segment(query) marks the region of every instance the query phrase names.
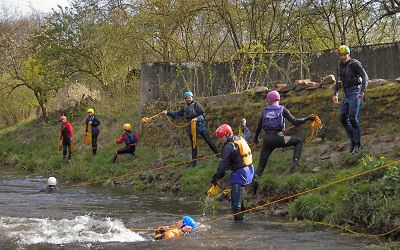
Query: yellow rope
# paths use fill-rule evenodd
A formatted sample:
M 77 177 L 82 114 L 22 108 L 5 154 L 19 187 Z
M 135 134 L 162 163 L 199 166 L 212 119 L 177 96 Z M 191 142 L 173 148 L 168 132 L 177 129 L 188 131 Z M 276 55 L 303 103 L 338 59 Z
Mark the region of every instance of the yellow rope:
M 321 128 L 322 124 L 321 120 L 317 115 L 313 114 L 311 114 L 311 116 L 313 119 L 313 120 L 310 124 L 311 133 L 309 137 L 306 138 L 306 142 L 310 142 L 317 137 L 318 133 L 318 129 Z
M 374 168 L 360 173 L 356 174 L 325 184 L 318 187 L 314 188 L 301 192 L 282 198 L 277 200 L 268 202 L 262 205 L 261 205 L 236 213 L 223 216 L 206 222 L 203 223 L 205 224 L 209 224 L 237 215 L 254 211 L 267 206 L 273 205 L 280 202 L 284 201 L 312 192 L 323 189 L 330 186 L 343 182 L 347 180 L 356 178 L 356 177 L 364 175 L 387 167 L 400 162 L 400 160 L 398 160 L 379 167 Z
M 186 164 L 195 161 L 203 160 L 204 159 L 213 157 L 218 155 L 221 153 L 216 153 L 218 154 L 212 154 L 207 156 L 199 157 L 198 158 L 180 162 L 163 166 L 161 167 L 143 170 L 139 171 L 116 176 L 109 177 L 109 178 L 96 181 L 78 183 L 78 184 L 67 185 L 59 186 L 63 188 L 68 188 L 85 186 L 102 182 L 111 181 L 121 178 L 131 176 L 142 174 L 149 171 L 156 171 L 172 167 Z
M 191 122 L 191 126 L 192 142 L 192 148 L 195 149 L 196 149 L 197 145 L 196 137 L 197 133 L 197 123 L 196 125 L 197 121 L 194 119 L 192 119 Z

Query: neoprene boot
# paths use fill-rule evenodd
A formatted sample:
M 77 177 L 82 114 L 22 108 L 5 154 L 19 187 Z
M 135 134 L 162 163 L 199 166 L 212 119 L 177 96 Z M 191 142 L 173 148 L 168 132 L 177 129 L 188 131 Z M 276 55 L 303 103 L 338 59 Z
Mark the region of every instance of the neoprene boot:
M 285 171 L 285 175 L 293 173 L 295 169 L 299 167 L 299 160 L 295 159 L 290 167 Z
M 243 215 L 243 213 L 235 215 L 234 216 L 234 221 L 237 222 L 242 222 L 244 218 Z M 243 211 L 240 209 L 233 209 L 232 212 L 233 214 Z

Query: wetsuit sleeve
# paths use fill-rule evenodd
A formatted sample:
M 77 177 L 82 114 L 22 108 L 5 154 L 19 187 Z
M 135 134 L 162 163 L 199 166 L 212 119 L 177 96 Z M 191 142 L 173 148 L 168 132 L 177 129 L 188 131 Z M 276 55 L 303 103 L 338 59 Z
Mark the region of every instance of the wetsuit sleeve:
M 337 96 L 339 91 L 339 66 L 337 66 L 336 78 L 336 82 L 334 88 L 334 96 Z
M 364 92 L 367 87 L 368 83 L 368 76 L 365 70 L 362 66 L 360 62 L 357 60 L 356 59 L 352 65 L 351 65 L 356 73 L 360 76 L 362 80 L 361 85 L 361 92 Z
M 92 126 L 96 127 L 100 125 L 100 120 L 95 116 L 92 121 Z
M 225 174 L 225 172 L 228 168 L 228 166 L 233 149 L 233 144 L 231 143 L 227 143 L 223 148 L 220 159 L 218 167 L 216 172 L 213 176 L 211 181 L 214 185 L 218 180 L 223 178 Z
M 178 111 L 168 111 L 167 114 L 169 116 L 173 119 L 178 119 L 179 117 L 183 117 L 184 115 L 184 108 L 183 108 Z
M 249 143 L 251 140 L 251 134 L 250 130 L 246 125 L 243 129 L 243 133 L 242 137 Z
M 197 115 L 195 118 L 197 119 L 197 122 L 201 122 L 205 120 L 205 115 L 204 117 L 205 112 L 203 106 L 199 103 L 195 102 L 195 108 Z
M 283 110 L 283 117 L 286 119 L 295 126 L 298 126 L 310 120 L 310 118 L 308 117 L 298 119 L 293 116 L 285 107 Z
M 123 135 L 122 137 L 117 140 L 116 141 L 117 144 L 121 144 L 125 141 L 126 137 L 126 135 Z
M 255 133 L 254 140 L 257 141 L 258 141 L 258 138 L 262 128 L 263 117 L 261 114 L 261 116 L 258 123 Z

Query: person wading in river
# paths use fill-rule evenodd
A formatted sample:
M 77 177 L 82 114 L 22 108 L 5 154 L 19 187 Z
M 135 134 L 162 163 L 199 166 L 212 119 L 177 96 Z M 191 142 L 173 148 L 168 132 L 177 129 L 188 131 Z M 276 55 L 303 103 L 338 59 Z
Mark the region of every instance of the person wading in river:
M 232 172 L 229 179 L 231 190 L 231 209 L 234 216 L 234 221 L 239 222 L 243 221 L 243 214 L 236 214 L 243 210 L 243 187 L 250 184 L 252 182 L 254 174 L 254 169 L 251 151 L 245 139 L 239 136 L 234 136 L 232 129 L 228 124 L 223 124 L 217 128 L 215 135 L 223 145 L 219 163 L 216 173 L 212 177 L 211 182 L 214 186 L 209 190 L 211 190 L 218 185 L 218 181 L 224 177 L 226 170 L 230 169 Z
M 46 192 L 51 193 L 57 191 L 57 181 L 55 177 L 49 177 L 48 180 L 48 186 L 45 188 L 40 190 L 40 192 Z

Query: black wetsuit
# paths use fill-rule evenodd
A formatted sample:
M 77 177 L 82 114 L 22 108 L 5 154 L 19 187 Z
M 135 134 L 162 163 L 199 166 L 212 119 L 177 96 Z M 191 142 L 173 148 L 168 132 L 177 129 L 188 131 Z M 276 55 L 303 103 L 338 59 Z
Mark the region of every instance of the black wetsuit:
M 174 119 L 176 119 L 183 116 L 186 121 L 190 121 L 194 118 L 197 118 L 196 131 L 197 135 L 201 135 L 212 151 L 216 154 L 218 154 L 218 151 L 215 145 L 210 138 L 207 131 L 205 124 L 205 114 L 204 109 L 200 103 L 193 101 L 193 102 L 184 107 L 180 110 L 176 112 L 169 112 L 166 114 Z M 191 130 L 190 125 L 186 130 L 186 132 L 189 137 L 192 146 L 193 144 Z M 192 147 L 192 158 L 193 160 L 197 158 L 197 146 L 194 148 Z M 191 166 L 195 166 L 197 161 L 192 161 Z
M 100 124 L 100 122 L 97 116 L 91 115 L 93 116 L 88 116 L 85 123 L 86 123 L 86 127 L 85 132 L 88 132 L 88 123 L 91 122 L 92 122 L 92 151 L 93 155 L 96 155 L 98 146 L 97 143 L 97 141 L 100 131 L 98 127 Z
M 255 173 L 256 177 L 261 176 L 267 164 L 269 156 L 275 148 L 281 148 L 285 147 L 294 146 L 294 154 L 293 159 L 294 163 L 298 161 L 300 157 L 303 145 L 303 141 L 299 138 L 290 136 L 285 136 L 282 130 L 276 129 L 264 129 L 265 132 L 262 147 L 260 154 L 259 164 L 257 168 Z M 287 119 L 291 123 L 296 126 L 300 125 L 312 119 L 308 117 L 297 119 L 285 108 L 283 108 L 283 118 Z M 257 128 L 255 132 L 255 141 L 257 141 L 262 128 L 263 128 L 263 114 L 259 121 Z

